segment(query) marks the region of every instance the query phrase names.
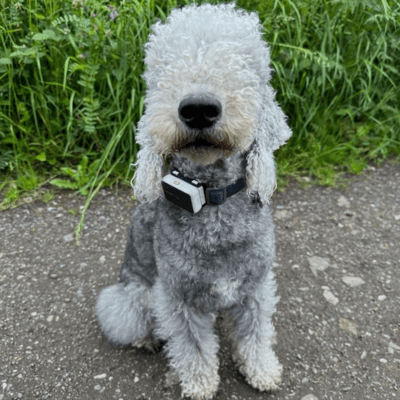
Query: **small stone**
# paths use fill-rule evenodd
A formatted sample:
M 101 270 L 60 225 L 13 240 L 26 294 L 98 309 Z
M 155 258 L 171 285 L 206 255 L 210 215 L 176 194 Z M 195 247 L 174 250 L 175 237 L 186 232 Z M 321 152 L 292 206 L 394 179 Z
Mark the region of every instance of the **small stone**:
M 72 232 L 71 234 L 65 235 L 63 238 L 64 242 L 68 243 L 69 242 L 73 241 L 74 240 Z
M 332 304 L 335 305 L 339 302 L 339 299 L 332 294 L 329 290 L 324 290 L 323 295 L 326 300 L 327 301 Z
M 274 213 L 274 217 L 279 220 L 284 220 L 289 219 L 292 215 L 292 213 L 286 210 L 279 210 Z
M 95 387 L 94 385 L 94 389 L 98 391 L 102 390 L 101 389 L 101 386 L 100 385 L 96 385 Z
M 378 301 L 383 301 L 387 299 L 387 296 L 385 295 L 381 295 L 379 296 L 378 297 Z
M 55 279 L 57 279 L 58 275 L 53 273 L 54 274 L 50 274 L 50 278 Z
M 137 383 L 139 380 L 140 379 L 136 376 L 135 375 L 134 382 L 135 383 Z
M 98 375 L 94 376 L 94 379 L 102 379 L 106 378 L 107 375 L 105 373 Z
M 388 361 L 386 359 L 382 358 L 381 357 L 380 361 L 382 364 L 386 364 Z
M 170 368 L 166 373 L 165 376 L 165 387 L 171 387 L 175 385 L 179 384 L 180 380 L 178 375 L 175 371 Z
M 100 257 L 100 261 L 103 265 L 104 262 L 105 264 L 106 258 L 104 255 Z
M 339 207 L 351 208 L 350 207 L 350 203 L 348 199 L 342 195 L 343 196 L 340 196 L 337 203 Z
M 392 342 L 389 343 L 389 348 L 392 348 L 394 350 L 400 351 L 400 346 L 399 346 Z
M 339 325 L 340 329 L 344 330 L 354 335 L 355 336 L 357 336 L 357 329 L 355 324 L 344 318 L 339 318 Z
M 47 322 L 52 322 L 54 317 L 55 316 L 51 315 L 47 318 Z
M 328 259 L 316 256 L 312 256 L 314 257 L 308 257 L 309 266 L 313 274 L 317 277 L 317 272 L 319 271 L 323 271 L 328 268 L 330 264 Z
M 366 283 L 365 282 L 362 278 L 359 277 L 345 276 L 342 279 L 342 281 L 346 284 L 351 287 L 356 287 Z
M 315 395 L 311 394 L 309 394 L 303 397 L 302 398 L 301 400 L 318 400 L 318 399 Z
M 364 352 L 362 353 L 360 359 L 361 357 L 361 361 L 362 360 L 366 357 L 367 353 L 366 351 L 362 351 Z

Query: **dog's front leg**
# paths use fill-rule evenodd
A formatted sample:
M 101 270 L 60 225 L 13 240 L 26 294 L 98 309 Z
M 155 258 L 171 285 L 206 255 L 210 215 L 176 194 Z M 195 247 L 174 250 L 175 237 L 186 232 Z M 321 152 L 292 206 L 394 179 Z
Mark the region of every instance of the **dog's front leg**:
M 275 284 L 271 270 L 267 275 L 265 279 L 254 292 L 249 295 L 243 303 L 235 306 L 227 311 L 227 323 L 233 343 L 233 358 L 239 369 L 250 385 L 262 391 L 276 390 L 281 381 L 282 367 L 277 358 L 272 348 L 271 340 L 274 333 L 274 329 L 271 318 L 275 310 L 275 305 L 278 300 L 275 294 Z
M 175 288 L 169 287 L 168 283 L 158 279 L 152 290 L 151 305 L 156 324 L 155 334 L 157 338 L 167 341 L 166 353 L 172 367 L 177 373 L 181 382 L 182 392 L 182 397 L 190 396 L 194 399 L 211 399 L 217 391 L 220 378 L 218 374 L 218 339 L 214 331 L 213 321 L 215 317 L 210 313 L 203 313 L 183 301 L 181 294 L 177 293 Z

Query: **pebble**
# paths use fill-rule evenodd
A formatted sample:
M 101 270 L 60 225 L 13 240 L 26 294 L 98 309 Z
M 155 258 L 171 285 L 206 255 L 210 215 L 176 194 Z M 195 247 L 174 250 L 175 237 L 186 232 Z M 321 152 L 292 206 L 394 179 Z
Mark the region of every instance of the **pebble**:
M 335 305 L 339 302 L 339 299 L 332 294 L 329 290 L 324 290 L 323 295 L 326 300 L 327 301 L 332 304 Z
M 94 379 L 102 379 L 106 378 L 107 374 L 106 376 L 106 373 L 105 373 L 98 375 L 94 376 Z
M 63 238 L 64 242 L 68 243 L 69 242 L 73 241 L 74 237 L 73 239 L 73 234 L 71 233 L 72 234 L 65 235 Z
M 340 329 L 344 330 L 354 335 L 355 336 L 357 336 L 357 328 L 355 324 L 344 318 L 339 318 L 339 325 Z
M 356 287 L 366 283 L 365 282 L 362 278 L 359 277 L 345 276 L 342 279 L 342 281 L 346 284 L 351 287 Z
M 389 345 L 389 353 L 393 354 L 395 350 L 398 351 L 400 351 L 400 346 L 399 346 L 392 342 L 390 342 Z
M 379 296 L 378 297 L 378 301 L 383 301 L 387 299 L 387 296 L 385 295 L 381 295 Z
M 312 256 L 314 257 L 308 257 L 309 266 L 313 274 L 317 277 L 317 272 L 319 271 L 323 271 L 328 268 L 330 264 L 328 259 L 316 256 Z
M 274 217 L 279 220 L 284 220 L 288 219 L 292 217 L 292 213 L 286 210 L 279 210 L 274 213 Z
M 104 255 L 100 257 L 100 261 L 103 265 L 104 262 L 105 264 L 106 258 Z
M 318 400 L 318 399 L 315 395 L 311 394 L 309 394 L 303 397 L 302 398 L 301 400 Z
M 350 203 L 349 201 L 345 196 L 341 195 L 338 200 L 337 203 L 339 207 L 351 208 L 350 207 Z

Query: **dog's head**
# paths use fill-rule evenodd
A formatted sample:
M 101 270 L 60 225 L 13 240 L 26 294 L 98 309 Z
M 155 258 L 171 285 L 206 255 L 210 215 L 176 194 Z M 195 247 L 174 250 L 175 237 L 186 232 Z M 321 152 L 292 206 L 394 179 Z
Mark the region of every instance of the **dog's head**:
M 254 13 L 249 14 L 242 10 L 235 10 L 235 3 L 215 6 L 208 4 L 200 6 L 193 5 L 173 10 L 166 23 L 157 22 L 146 46 L 146 71 L 144 75 L 147 85 L 145 104 L 146 110 L 139 123 L 136 138 L 141 147 L 138 157 L 134 188 L 136 197 L 141 200 L 153 201 L 162 194 L 161 183 L 164 164 L 162 155 L 178 154 L 199 165 L 208 165 L 239 152 L 247 152 L 247 194 L 257 192 L 262 202 L 266 202 L 274 190 L 276 183 L 274 163 L 272 153 L 290 137 L 291 133 L 283 113 L 274 100 L 274 93 L 268 84 L 271 75 L 269 50 L 262 37 L 258 16 Z

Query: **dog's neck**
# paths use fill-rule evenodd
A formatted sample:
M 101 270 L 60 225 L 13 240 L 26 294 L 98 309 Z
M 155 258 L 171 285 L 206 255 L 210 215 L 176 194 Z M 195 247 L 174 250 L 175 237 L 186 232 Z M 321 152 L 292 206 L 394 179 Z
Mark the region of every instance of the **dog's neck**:
M 246 160 L 245 153 L 237 153 L 228 158 L 218 160 L 212 164 L 204 166 L 196 164 L 185 158 L 177 155 L 170 156 L 170 168 L 174 167 L 180 171 L 185 176 L 192 179 L 196 179 L 200 183 L 212 187 L 219 187 L 228 185 L 234 183 L 237 179 L 245 177 L 246 167 Z

